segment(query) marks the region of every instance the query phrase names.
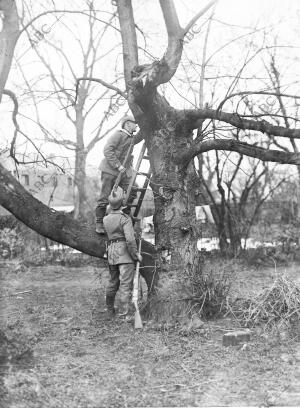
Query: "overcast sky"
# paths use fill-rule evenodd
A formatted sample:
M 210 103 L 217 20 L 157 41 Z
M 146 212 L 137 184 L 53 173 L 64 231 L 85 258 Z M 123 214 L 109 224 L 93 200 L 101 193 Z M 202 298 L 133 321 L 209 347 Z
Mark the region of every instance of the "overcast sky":
M 284 58 L 280 62 L 284 68 L 286 76 L 286 81 L 291 82 L 296 74 L 299 56 L 300 38 L 299 32 L 300 2 L 296 0 L 220 0 L 216 7 L 215 14 L 209 38 L 207 57 L 212 56 L 221 45 L 234 38 L 245 33 L 266 28 L 269 37 L 273 36 L 279 45 L 293 45 L 295 49 L 290 49 Z M 162 56 L 166 42 L 165 30 L 158 0 L 134 0 L 136 22 L 140 28 L 144 30 L 147 36 L 148 49 L 157 58 Z M 246 55 L 246 46 L 237 41 L 219 51 L 212 59 L 207 73 L 212 76 L 217 71 L 219 75 L 233 74 L 238 64 Z M 18 62 L 30 78 L 39 78 L 44 74 L 24 34 L 17 47 L 16 54 Z M 185 47 L 185 56 L 201 63 L 203 44 L 206 30 L 200 27 L 207 27 L 206 20 L 210 14 L 206 13 L 196 24 L 192 38 Z M 70 124 L 63 115 L 61 110 L 44 100 L 43 104 L 44 108 L 41 116 L 46 125 L 69 136 L 72 131 Z M 76 42 L 66 35 L 66 28 L 56 23 L 55 28 L 48 35 L 49 40 L 56 39 L 69 52 L 74 70 L 80 58 L 76 50 Z M 175 1 L 181 25 L 184 26 L 208 1 L 184 0 Z M 2 146 L 9 142 L 13 130 L 11 122 L 11 103 L 3 101 L 2 110 L 2 129 L 0 140 Z M 172 100 L 172 105 L 186 108 L 191 97 L 184 84 L 176 82 L 176 77 L 173 82 L 181 93 L 181 98 L 170 85 L 166 91 Z M 95 75 L 108 81 L 113 80 L 116 74 L 115 69 L 116 58 L 121 61 L 121 55 L 119 50 L 117 54 L 112 54 L 112 59 L 100 65 Z M 14 90 L 17 95 L 24 93 L 24 82 L 16 63 L 8 80 L 7 87 Z M 91 165 L 98 166 L 102 153 L 103 143 L 97 146 L 87 159 Z M 261 71 L 262 61 L 257 58 L 249 67 L 249 72 Z M 35 113 L 28 100 L 28 107 L 20 105 L 20 111 L 26 115 L 33 117 Z M 104 42 L 103 49 L 111 42 L 119 42 L 118 34 L 111 30 L 109 39 Z M 221 97 L 225 95 L 227 84 L 225 80 L 218 83 L 217 91 Z M 36 133 L 30 120 L 23 121 L 27 132 L 35 137 Z M 98 0 L 97 7 L 102 8 L 104 4 L 108 11 L 115 11 L 110 2 Z M 36 27 L 41 27 L 44 23 L 53 24 L 53 16 L 48 16 L 36 23 Z M 60 8 L 70 8 L 81 1 L 71 2 L 66 0 L 60 2 Z M 93 120 L 86 127 L 86 137 L 93 132 L 95 125 Z M 211 96 L 211 85 L 208 81 L 205 85 L 206 96 L 208 100 Z M 77 28 L 84 35 L 87 29 L 82 20 Z M 74 20 L 74 16 L 64 16 L 62 23 Z M 104 105 L 100 105 L 97 114 L 101 115 L 105 109 Z M 59 150 L 53 146 L 47 146 L 47 152 Z M 250 37 L 249 41 L 258 41 L 259 35 Z M 51 62 L 54 66 L 58 65 L 53 54 Z M 247 87 L 255 87 L 254 82 L 248 81 Z M 42 145 L 42 138 L 37 136 L 37 143 Z M 141 51 L 141 63 L 146 58 Z M 190 67 L 187 74 L 195 75 Z M 95 92 L 104 92 L 98 86 Z M 73 83 L 70 79 L 68 86 L 73 87 Z M 46 47 L 46 43 L 41 43 L 39 47 Z M 32 146 L 27 146 L 27 151 L 32 150 Z M 117 115 L 121 115 L 121 109 Z

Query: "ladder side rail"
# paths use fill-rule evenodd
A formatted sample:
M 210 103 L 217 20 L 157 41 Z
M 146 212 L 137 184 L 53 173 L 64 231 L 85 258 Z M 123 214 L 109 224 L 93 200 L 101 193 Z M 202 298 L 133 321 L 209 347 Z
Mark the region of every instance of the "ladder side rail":
M 146 193 L 148 187 L 150 182 L 151 172 L 151 168 L 149 165 L 149 169 L 148 171 L 149 177 L 146 177 L 142 188 L 144 188 L 140 192 L 137 204 L 137 206 L 135 207 L 133 216 L 136 217 L 138 216 L 140 209 Z
M 124 200 L 124 204 L 126 205 L 130 194 L 135 181 L 138 173 L 139 168 L 143 159 L 144 154 L 146 149 L 146 146 L 144 142 L 137 161 L 137 163 L 134 170 L 133 169 L 133 174 L 130 181 L 129 185 L 127 189 L 126 195 Z

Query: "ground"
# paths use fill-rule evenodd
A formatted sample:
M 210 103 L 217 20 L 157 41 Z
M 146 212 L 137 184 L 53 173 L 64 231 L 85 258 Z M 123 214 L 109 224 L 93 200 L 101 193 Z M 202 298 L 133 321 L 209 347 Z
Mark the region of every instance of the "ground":
M 252 330 L 250 342 L 244 345 L 226 347 L 222 345 L 222 334 L 239 327 L 230 317 L 205 322 L 201 329 L 188 332 L 178 325 L 168 327 L 147 322 L 143 330 L 136 331 L 131 324 L 118 319 L 112 322 L 106 319 L 104 300 L 104 288 L 107 277 L 107 270 L 103 265 L 82 267 L 47 266 L 22 268 L 15 262 L 3 261 L 0 267 L 2 285 L 1 302 L 1 328 L 6 335 L 1 344 L 1 407 L 32 408 L 169 407 L 238 406 L 300 405 L 300 343 L 284 336 L 276 338 L 267 335 L 259 329 Z M 255 292 L 267 285 L 284 270 L 271 268 L 266 270 L 241 270 L 234 290 L 243 293 Z M 300 268 L 294 265 L 284 271 L 296 279 Z M 9 351 L 8 356 L 4 351 L 6 344 Z

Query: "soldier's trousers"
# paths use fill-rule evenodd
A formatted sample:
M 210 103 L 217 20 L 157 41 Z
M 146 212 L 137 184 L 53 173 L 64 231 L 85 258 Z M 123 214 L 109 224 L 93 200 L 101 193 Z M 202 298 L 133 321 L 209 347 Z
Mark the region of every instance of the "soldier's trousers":
M 101 188 L 99 198 L 97 201 L 96 214 L 96 220 L 102 221 L 105 214 L 105 210 L 104 210 L 108 204 L 108 198 L 111 192 L 117 177 L 108 173 L 101 172 Z M 124 191 L 127 191 L 130 181 L 130 177 L 127 177 L 126 172 L 122 177 L 119 186 L 123 188 Z M 129 206 L 133 201 L 137 195 L 135 187 L 133 187 L 128 200 Z
M 135 263 L 126 263 L 128 264 L 109 265 L 109 269 L 110 277 L 109 282 L 106 288 L 106 296 L 114 298 L 118 290 L 119 290 L 120 299 L 121 303 L 125 306 L 129 304 L 131 300 L 131 298 L 133 287 L 133 283 L 135 271 Z

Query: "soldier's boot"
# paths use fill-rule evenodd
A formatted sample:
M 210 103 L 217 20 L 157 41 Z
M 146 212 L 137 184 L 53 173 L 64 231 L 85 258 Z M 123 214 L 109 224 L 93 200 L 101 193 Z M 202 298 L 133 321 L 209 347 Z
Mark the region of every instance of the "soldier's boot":
M 134 200 L 137 196 L 137 192 L 135 187 L 133 186 L 131 189 L 126 205 L 122 208 L 122 212 L 127 215 L 131 216 L 131 211 L 132 205 L 134 201 Z
M 128 306 L 127 304 L 122 304 L 118 309 L 118 313 L 116 314 L 120 317 L 125 317 L 128 313 Z
M 118 316 L 123 317 L 125 318 L 128 314 L 130 311 L 130 302 L 128 301 L 123 302 L 125 301 L 123 301 L 120 305 L 119 309 L 118 310 Z
M 118 313 L 118 316 L 124 319 L 128 322 L 129 322 L 133 321 L 135 309 L 133 304 L 130 301 L 129 303 L 123 304 Z
M 95 229 L 98 234 L 104 235 L 105 233 L 105 231 L 103 223 L 103 219 L 105 215 L 106 211 L 106 207 L 97 207 L 96 212 L 96 229 Z
M 111 296 L 107 295 L 106 297 L 107 315 L 108 318 L 114 318 L 115 316 L 115 308 L 114 306 L 115 296 Z
M 125 320 L 128 322 L 132 322 L 134 321 L 135 311 L 135 307 L 133 303 L 131 301 L 130 304 L 128 306 L 128 311 L 126 317 L 125 315 Z

